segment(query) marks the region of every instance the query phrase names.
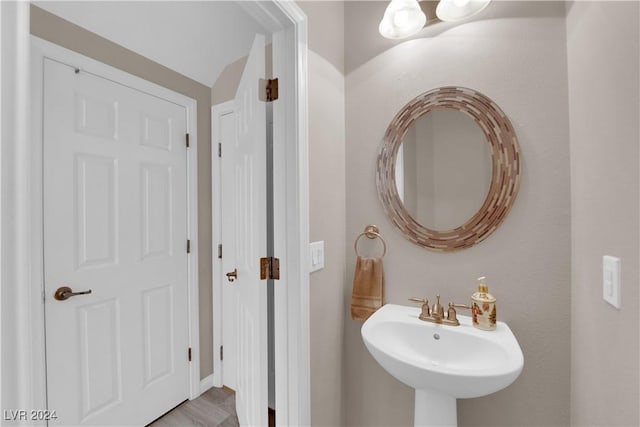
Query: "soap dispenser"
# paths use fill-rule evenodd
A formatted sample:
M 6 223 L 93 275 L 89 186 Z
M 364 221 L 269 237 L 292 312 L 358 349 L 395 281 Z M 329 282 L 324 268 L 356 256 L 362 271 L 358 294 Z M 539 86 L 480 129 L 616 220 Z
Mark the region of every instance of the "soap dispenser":
M 488 331 L 496 329 L 496 299 L 489 292 L 488 286 L 486 283 L 486 277 L 478 277 L 478 291 L 472 295 L 472 312 L 473 326 L 479 329 Z

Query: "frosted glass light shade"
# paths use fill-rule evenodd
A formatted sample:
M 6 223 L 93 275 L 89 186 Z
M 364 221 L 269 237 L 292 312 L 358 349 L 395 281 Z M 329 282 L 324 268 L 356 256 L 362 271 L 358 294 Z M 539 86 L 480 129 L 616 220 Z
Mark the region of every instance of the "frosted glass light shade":
M 440 0 L 436 9 L 436 14 L 439 19 L 443 21 L 450 22 L 466 19 L 482 11 L 489 4 L 491 0 Z
M 420 31 L 424 26 L 426 22 L 426 17 L 419 5 L 417 0 L 392 0 L 387 7 L 382 20 L 379 25 L 379 31 L 382 36 L 392 39 L 399 39 L 408 37 Z

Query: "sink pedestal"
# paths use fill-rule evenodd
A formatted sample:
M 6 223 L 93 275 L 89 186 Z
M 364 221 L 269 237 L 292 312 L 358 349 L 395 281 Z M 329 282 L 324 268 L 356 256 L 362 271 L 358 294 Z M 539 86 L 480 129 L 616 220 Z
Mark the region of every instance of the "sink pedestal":
M 457 427 L 457 412 L 456 399 L 446 394 L 431 390 L 415 389 L 414 426 L 427 427 Z

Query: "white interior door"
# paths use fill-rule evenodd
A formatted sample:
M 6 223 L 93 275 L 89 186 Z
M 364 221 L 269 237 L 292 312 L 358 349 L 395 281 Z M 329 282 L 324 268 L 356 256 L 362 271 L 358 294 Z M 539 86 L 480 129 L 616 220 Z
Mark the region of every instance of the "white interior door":
M 237 360 L 236 391 L 236 407 L 241 426 L 267 426 L 268 385 L 267 344 L 267 281 L 260 281 L 260 257 L 266 256 L 267 246 L 267 215 L 266 194 L 267 190 L 266 159 L 266 106 L 259 95 L 260 79 L 265 79 L 265 36 L 257 35 L 253 43 L 235 98 L 236 127 L 237 133 L 233 164 L 235 181 L 235 260 L 237 264 L 236 294 Z M 223 147 L 223 163 L 227 161 Z
M 44 257 L 48 406 L 57 411 L 57 425 L 113 424 L 144 425 L 189 397 L 188 332 L 186 150 L 185 144 L 186 112 L 184 107 L 51 60 L 46 59 L 44 69 Z M 92 291 L 60 301 L 54 298 L 56 290 L 65 285 L 75 292 Z

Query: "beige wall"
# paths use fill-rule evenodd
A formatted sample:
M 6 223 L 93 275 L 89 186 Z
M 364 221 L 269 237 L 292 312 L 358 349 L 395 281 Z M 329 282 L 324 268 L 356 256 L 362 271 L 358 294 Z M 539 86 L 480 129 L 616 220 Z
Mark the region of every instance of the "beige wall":
M 211 142 L 210 119 L 211 89 L 95 34 L 32 5 L 31 10 L 31 33 L 39 37 L 167 88 L 197 100 L 198 170 L 199 283 L 200 341 L 200 359 L 201 379 L 212 373 L 212 299 L 211 276 L 211 169 L 210 152 Z
M 639 20 L 640 12 L 639 2 L 585 2 L 572 2 L 568 7 L 567 31 L 569 91 L 572 210 L 572 329 L 571 378 L 571 424 L 575 426 L 640 426 L 639 405 L 640 401 L 638 365 L 640 361 L 638 327 L 640 320 L 638 313 L 639 289 L 639 186 L 640 48 Z M 602 255 L 613 255 L 622 259 L 622 306 L 619 311 L 602 300 Z
M 342 368 L 344 315 L 345 251 L 344 239 L 345 231 L 345 129 L 343 60 L 344 38 L 344 6 L 342 2 L 305 1 L 297 3 L 308 17 L 309 31 L 309 97 L 310 237 L 311 241 L 325 240 L 325 268 L 310 275 L 311 387 L 311 425 L 316 426 L 343 426 L 344 404 L 342 386 L 344 372 Z
M 227 65 L 222 71 L 216 80 L 211 90 L 211 100 L 212 106 L 229 101 L 234 100 L 248 57 L 249 56 L 245 56 Z M 268 44 L 265 48 L 265 78 L 272 78 L 272 45 Z
M 524 371 L 512 386 L 488 397 L 458 401 L 459 425 L 518 426 L 565 426 L 569 424 L 570 290 L 570 218 L 568 116 L 566 77 L 565 8 L 561 2 L 492 2 L 484 19 L 453 27 L 436 35 L 425 29 L 425 36 L 393 44 L 363 57 L 378 42 L 377 23 L 385 10 L 386 2 L 347 2 L 345 6 L 345 59 L 353 56 L 346 74 L 346 106 L 347 222 L 346 226 L 347 272 L 344 288 L 348 296 L 355 258 L 351 249 L 354 240 L 367 224 L 378 224 L 389 248 L 385 261 L 387 302 L 408 304 L 407 297 L 442 295 L 444 301 L 468 302 L 478 276 L 487 275 L 491 291 L 498 299 L 498 318 L 509 323 L 524 350 Z M 521 190 L 510 214 L 496 232 L 476 247 L 455 253 L 441 254 L 423 249 L 406 240 L 385 216 L 375 190 L 375 159 L 387 124 L 404 104 L 422 92 L 443 85 L 460 85 L 473 88 L 492 98 L 510 118 L 518 135 L 522 153 L 523 170 Z M 364 348 L 360 334 L 361 323 L 347 318 L 345 325 L 344 405 L 346 425 L 377 426 L 413 425 L 413 391 L 384 372 Z
M 245 56 L 228 65 L 224 68 L 215 82 L 211 90 L 211 104 L 214 105 L 233 100 L 235 96 L 242 74 L 248 58 L 249 57 Z

